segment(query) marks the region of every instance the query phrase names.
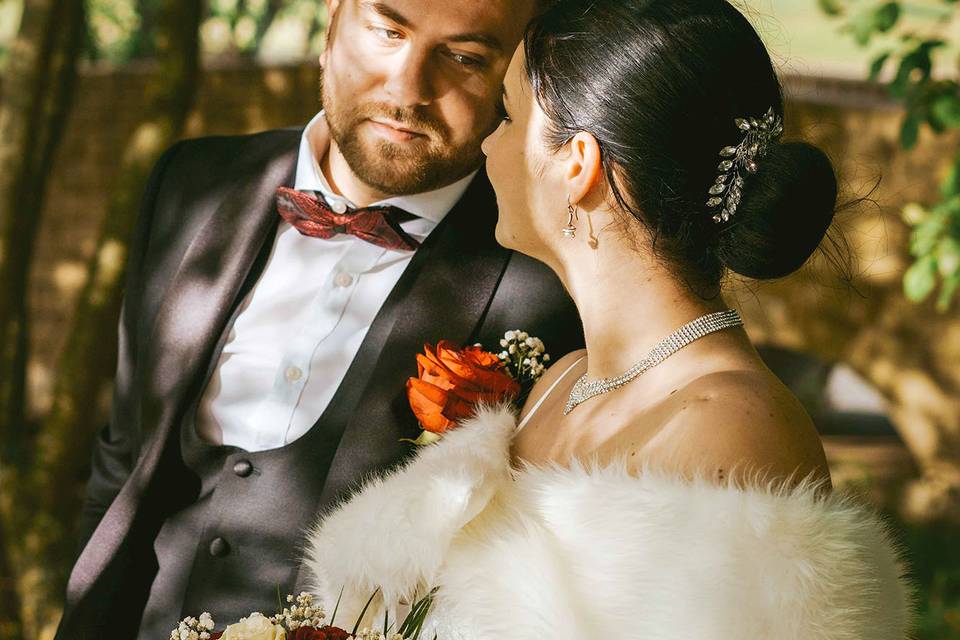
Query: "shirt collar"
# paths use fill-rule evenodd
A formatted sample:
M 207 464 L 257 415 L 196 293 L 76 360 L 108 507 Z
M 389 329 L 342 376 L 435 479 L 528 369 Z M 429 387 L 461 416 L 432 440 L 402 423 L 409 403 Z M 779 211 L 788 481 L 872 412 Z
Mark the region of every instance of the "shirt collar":
M 294 189 L 300 191 L 315 191 L 321 193 L 332 207 L 338 201 L 350 208 L 356 208 L 355 204 L 348 199 L 333 191 L 319 166 L 317 159 L 323 155 L 329 142 L 329 129 L 322 109 L 307 124 L 301 136 Z M 370 206 L 383 205 L 393 205 L 421 218 L 438 223 L 445 217 L 464 193 L 477 172 L 475 171 L 465 177 L 438 189 L 420 193 L 401 196 L 394 196 L 371 204 Z M 315 126 L 319 128 L 317 139 L 321 141 L 323 148 L 314 148 L 308 135 Z

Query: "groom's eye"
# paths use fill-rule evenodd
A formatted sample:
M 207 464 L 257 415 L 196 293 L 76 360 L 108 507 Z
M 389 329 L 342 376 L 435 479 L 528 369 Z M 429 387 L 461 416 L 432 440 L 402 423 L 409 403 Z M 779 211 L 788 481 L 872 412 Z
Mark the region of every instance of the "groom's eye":
M 485 60 L 475 57 L 456 52 L 451 50 L 447 50 L 446 55 L 457 64 L 466 68 L 480 68 L 485 66 Z
M 372 25 L 367 28 L 382 40 L 399 40 L 403 35 L 397 31 L 383 27 Z

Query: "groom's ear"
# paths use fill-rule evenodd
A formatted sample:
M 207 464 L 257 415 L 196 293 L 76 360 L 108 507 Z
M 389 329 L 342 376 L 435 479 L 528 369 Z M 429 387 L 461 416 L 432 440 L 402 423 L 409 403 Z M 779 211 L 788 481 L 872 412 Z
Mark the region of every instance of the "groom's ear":
M 581 131 L 574 135 L 568 143 L 569 147 L 569 154 L 566 160 L 565 176 L 571 203 L 575 204 L 579 202 L 597 186 L 601 179 L 602 173 L 602 163 L 599 145 L 593 135 L 587 132 Z

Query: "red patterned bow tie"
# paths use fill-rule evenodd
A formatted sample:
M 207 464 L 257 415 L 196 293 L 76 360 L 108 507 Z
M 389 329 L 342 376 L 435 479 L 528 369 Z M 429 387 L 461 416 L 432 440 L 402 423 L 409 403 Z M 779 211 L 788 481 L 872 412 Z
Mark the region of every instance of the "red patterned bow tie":
M 399 223 L 416 217 L 398 208 L 391 206 L 376 206 L 356 209 L 339 214 L 332 210 L 323 197 L 281 186 L 276 190 L 277 212 L 303 235 L 327 239 L 337 234 L 349 234 L 386 249 L 413 251 L 420 243 L 400 228 Z

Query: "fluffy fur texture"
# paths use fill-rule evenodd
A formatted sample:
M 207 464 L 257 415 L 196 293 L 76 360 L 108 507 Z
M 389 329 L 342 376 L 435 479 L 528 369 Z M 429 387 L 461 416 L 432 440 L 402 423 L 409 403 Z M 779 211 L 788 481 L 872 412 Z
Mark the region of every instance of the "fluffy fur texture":
M 386 477 L 373 479 L 349 500 L 325 515 L 309 535 L 305 561 L 313 579 L 312 588 L 330 610 L 344 588 L 336 623 L 351 625 L 377 586 L 382 589 L 362 621 L 366 626 L 382 625 L 385 602 L 392 621 L 406 612 L 393 604 L 440 585 L 424 637 L 440 639 L 633 638 L 645 640 L 901 640 L 908 638 L 913 616 L 913 596 L 901 556 L 886 525 L 875 512 L 849 495 L 817 493 L 818 485 L 804 480 L 793 488 L 760 483 L 718 485 L 702 478 L 688 480 L 647 466 L 637 475 L 628 474 L 624 463 L 510 467 L 509 442 L 516 424 L 510 409 L 486 409 Z

